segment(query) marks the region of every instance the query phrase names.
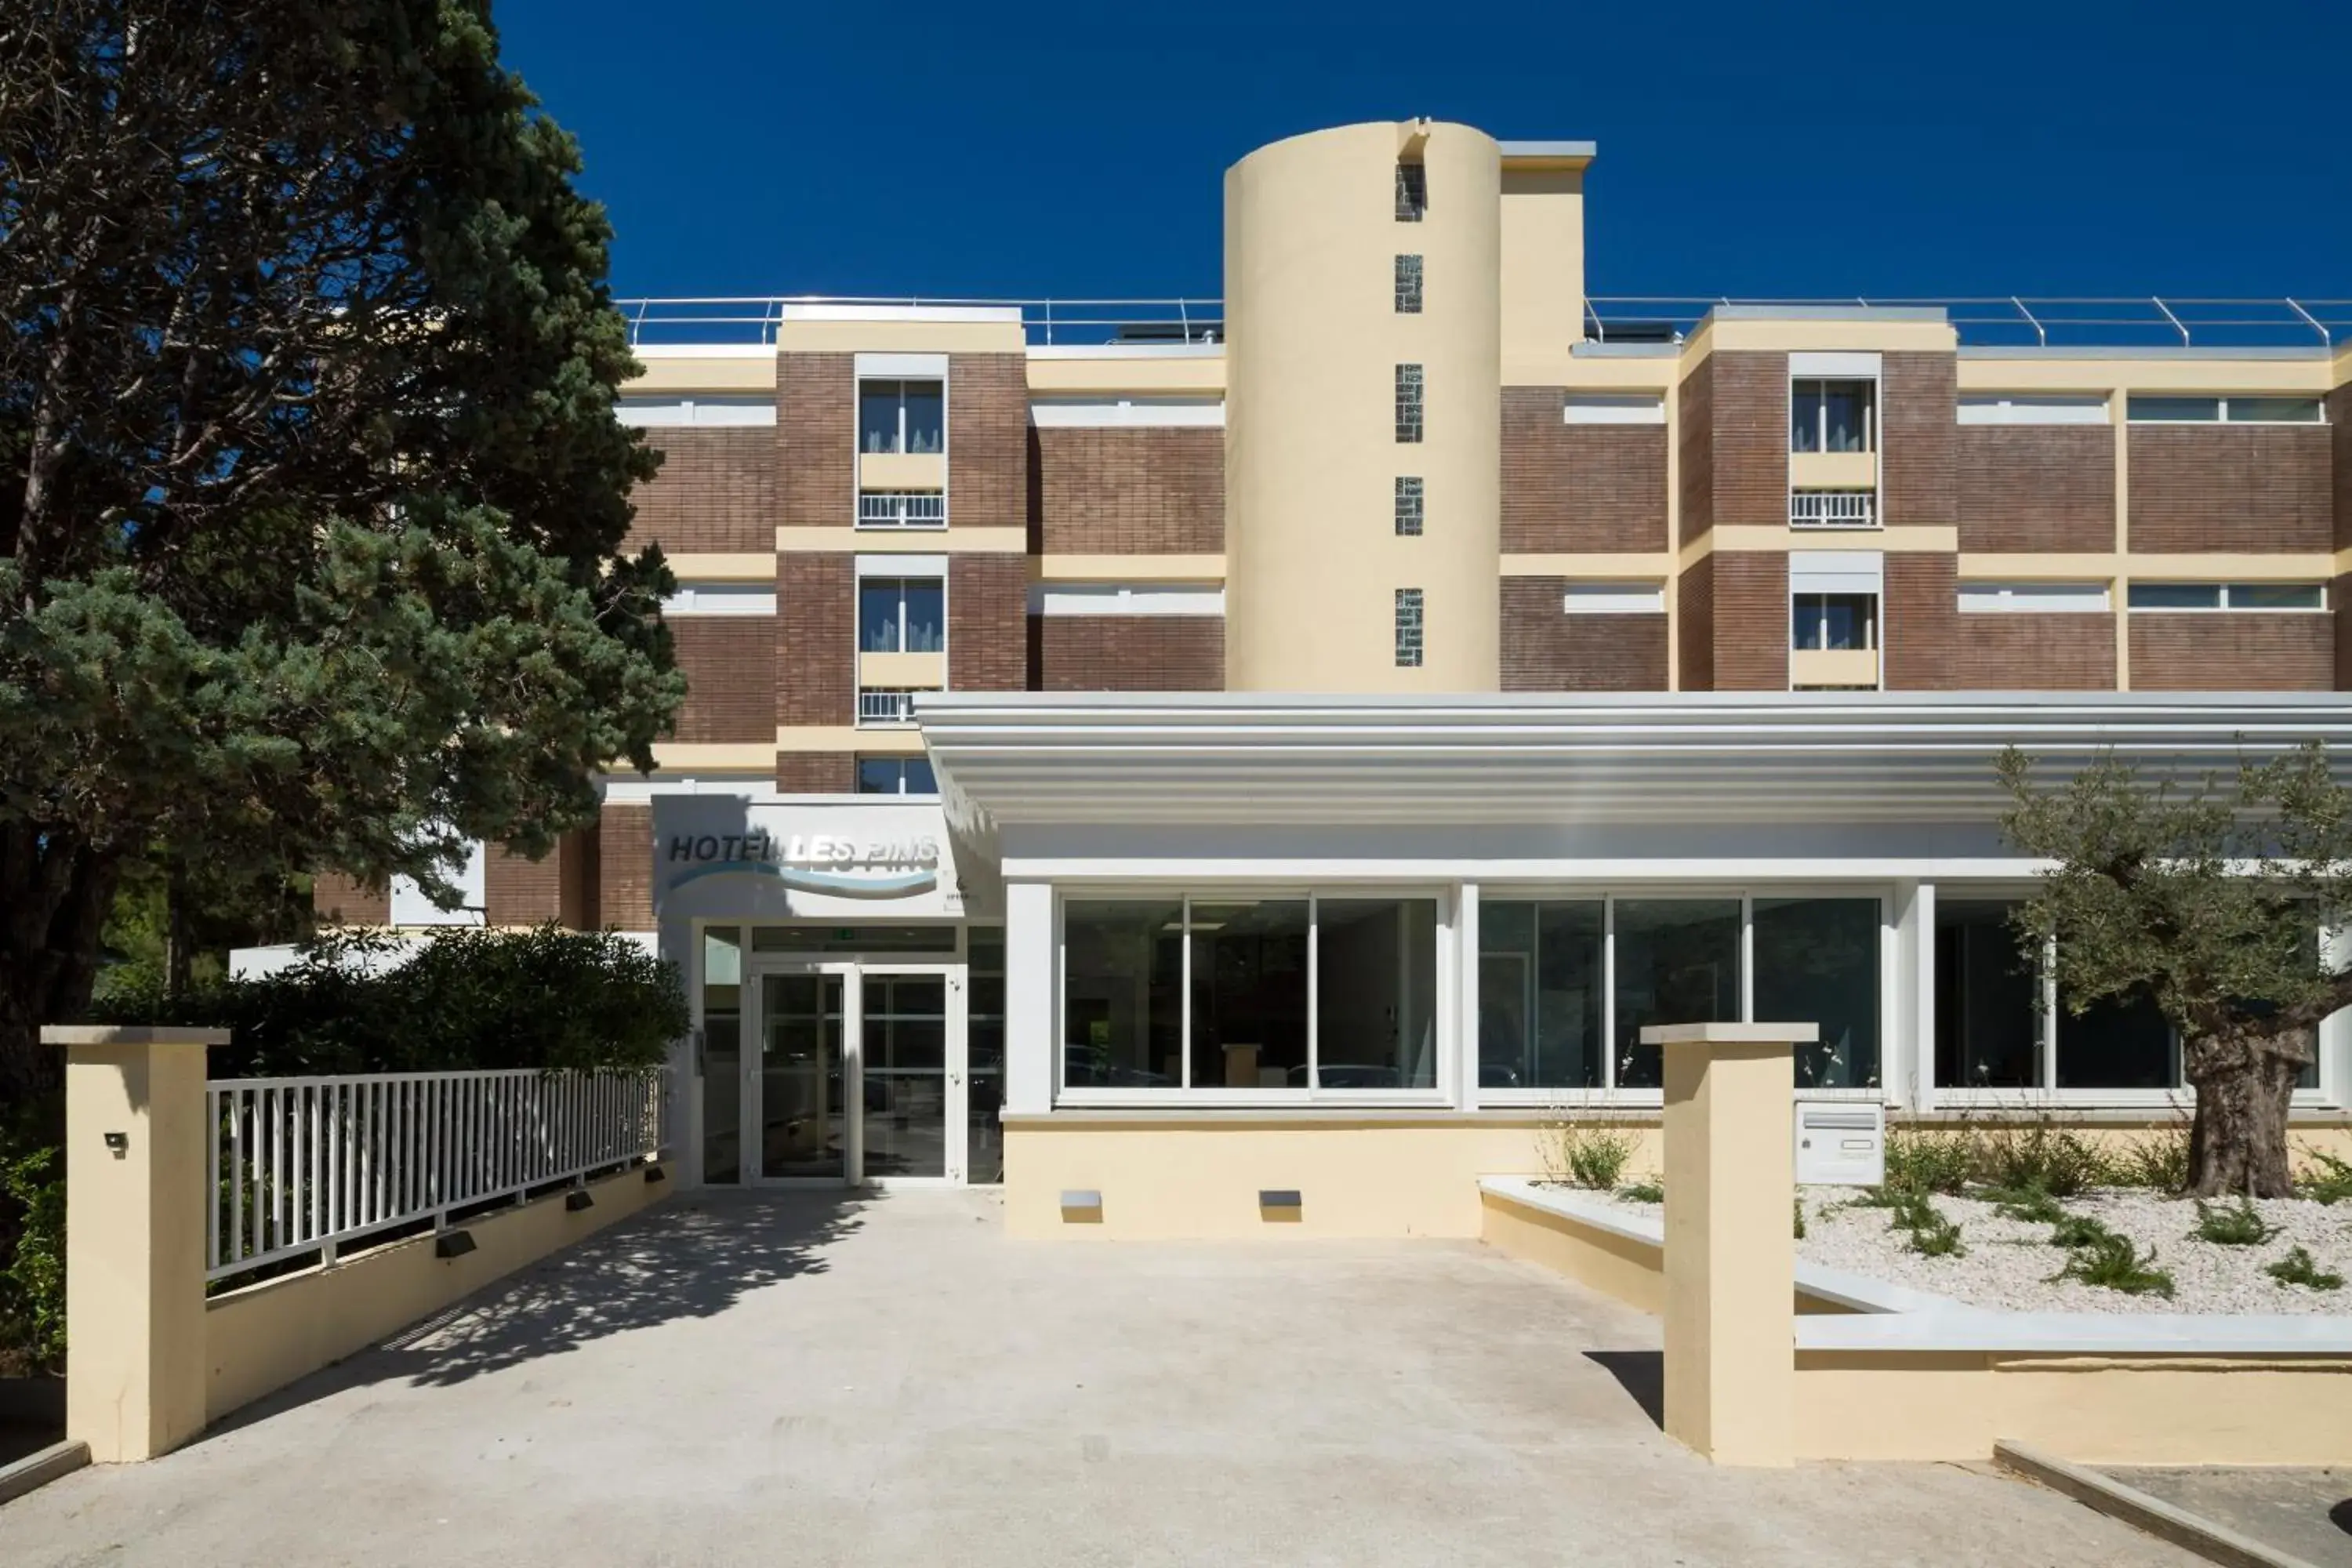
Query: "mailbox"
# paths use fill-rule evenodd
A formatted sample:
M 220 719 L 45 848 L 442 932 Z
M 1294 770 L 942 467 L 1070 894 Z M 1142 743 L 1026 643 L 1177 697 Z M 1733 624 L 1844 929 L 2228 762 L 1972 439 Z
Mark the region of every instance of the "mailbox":
M 1885 1180 L 1885 1110 L 1881 1103 L 1853 1101 L 1797 1101 L 1795 1108 L 1795 1179 L 1799 1185 L 1878 1185 Z

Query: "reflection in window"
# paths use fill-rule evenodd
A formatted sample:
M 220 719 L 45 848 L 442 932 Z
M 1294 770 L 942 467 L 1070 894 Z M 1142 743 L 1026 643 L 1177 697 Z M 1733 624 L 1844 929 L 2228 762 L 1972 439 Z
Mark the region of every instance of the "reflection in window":
M 1639 1044 L 1640 1030 L 1645 1026 L 1737 1020 L 1742 1016 L 1739 964 L 1741 907 L 1738 899 L 1645 899 L 1619 900 L 1614 906 L 1616 1081 L 1622 1087 L 1655 1088 L 1663 1086 L 1661 1047 Z
M 972 927 L 968 933 L 967 1084 L 967 1179 L 973 1184 L 994 1184 L 1003 1182 L 1003 1131 L 1000 1115 L 1003 1106 L 1005 972 L 1004 933 L 1002 927 Z
M 936 455 L 943 451 L 943 395 L 938 381 L 863 380 L 859 383 L 859 449 L 866 454 L 906 453 Z
M 2171 1027 L 2150 994 L 2141 994 L 2094 1003 L 2079 1016 L 2062 1004 L 2056 1022 L 2056 1085 L 2060 1089 L 2171 1089 L 2180 1082 L 2178 1045 Z
M 1327 1089 L 1433 1089 L 1436 1084 L 1436 906 L 1433 899 L 1320 899 L 1316 901 L 1316 1087 Z
M 919 757 L 865 757 L 856 759 L 856 785 L 858 794 L 905 795 L 929 795 L 937 793 L 936 778 L 929 759 Z
M 2041 1026 L 2038 967 L 2021 948 L 2010 918 L 2013 904 L 2008 901 L 1938 900 L 1936 913 L 1935 1072 L 1937 1084 L 1948 1087 L 2027 1089 L 2039 1084 Z
M 1798 379 L 1791 385 L 1791 453 L 1862 453 L 1873 450 L 1872 431 L 1875 383 L 1866 380 Z
M 1799 650 L 1873 650 L 1876 646 L 1877 595 L 1866 593 L 1800 593 L 1792 598 L 1791 648 Z
M 1305 1086 L 1307 1060 L 1307 902 L 1303 900 L 1272 900 L 1250 902 L 1192 902 L 1191 913 L 1191 1084 L 1195 1089 L 1259 1089 Z
M 1602 1085 L 1603 950 L 1605 903 L 1595 900 L 1560 902 L 1486 902 L 1479 912 L 1480 1085 L 1488 1088 L 1594 1088 Z
M 1065 912 L 1064 1080 L 1071 1087 L 1175 1087 L 1181 1082 L 1181 900 L 1071 902 Z
M 1879 1085 L 1881 1058 L 1881 916 L 1876 899 L 1757 897 L 1752 902 L 1753 1013 L 1757 1020 L 1818 1023 L 1819 1043 L 1797 1047 L 1794 1079 L 1798 1088 L 1865 1088 Z
M 938 653 L 945 650 L 944 587 L 939 579 L 868 578 L 859 580 L 859 650 L 867 653 Z
M 740 927 L 712 927 L 703 931 L 701 946 L 703 1164 L 706 1182 L 733 1184 L 740 1180 L 741 952 Z

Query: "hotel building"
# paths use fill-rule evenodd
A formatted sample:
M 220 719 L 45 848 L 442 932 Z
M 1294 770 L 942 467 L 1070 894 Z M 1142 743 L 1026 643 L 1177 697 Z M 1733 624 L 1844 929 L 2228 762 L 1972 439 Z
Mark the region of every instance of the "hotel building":
M 1292 1193 L 1310 1231 L 1475 1233 L 1475 1175 L 1530 1169 L 1537 1127 L 1560 1106 L 1654 1116 L 1660 1068 L 1643 1024 L 1737 1018 L 1818 1022 L 1800 1094 L 1884 1102 L 1897 1119 L 2029 1106 L 2129 1126 L 2184 1105 L 2177 1044 L 2151 1008 L 2058 1006 L 2005 923 L 2036 869 L 2001 844 L 1993 759 L 2014 742 L 2059 776 L 2105 751 L 2197 772 L 2347 731 L 2352 597 L 2352 305 L 1988 301 L 1790 305 L 1594 300 L 1585 290 L 1584 187 L 1595 148 L 1412 120 L 1324 130 L 1260 148 L 1225 173 L 1223 300 L 1066 305 L 787 300 L 630 301 L 644 371 L 622 405 L 666 460 L 636 497 L 638 539 L 664 548 L 681 583 L 667 613 L 691 694 L 656 775 L 608 779 L 601 825 L 536 864 L 489 847 L 467 869 L 470 908 L 444 916 L 414 894 L 321 881 L 321 912 L 354 923 L 562 922 L 640 933 L 682 965 L 697 1021 L 679 1050 L 678 1141 L 690 1181 L 1003 1180 L 1015 1233 L 1055 1229 L 1091 1195 L 1108 1234 L 1225 1234 L 1262 1224 L 1264 1194 Z M 2340 1129 L 2352 1104 L 2352 1030 L 2327 1025 L 2297 1116 Z

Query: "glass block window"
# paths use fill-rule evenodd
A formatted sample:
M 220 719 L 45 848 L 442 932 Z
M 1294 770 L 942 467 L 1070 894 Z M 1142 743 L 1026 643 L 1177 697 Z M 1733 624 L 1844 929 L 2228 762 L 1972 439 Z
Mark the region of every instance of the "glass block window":
M 1400 254 L 1394 258 L 1394 310 L 1399 314 L 1417 314 L 1423 311 L 1423 257 L 1416 254 Z
M 1400 162 L 1396 166 L 1395 196 L 1395 216 L 1397 221 L 1416 223 L 1423 220 L 1427 207 L 1426 169 L 1422 163 Z
M 1419 588 L 1400 588 L 1395 591 L 1395 663 L 1398 668 L 1419 668 L 1423 665 L 1423 593 Z
M 1400 444 L 1418 444 L 1423 439 L 1423 367 L 1417 363 L 1400 363 L 1395 368 L 1395 437 Z
M 1397 536 L 1420 536 L 1423 531 L 1424 501 L 1423 480 L 1420 476 L 1400 476 L 1395 479 L 1394 531 Z

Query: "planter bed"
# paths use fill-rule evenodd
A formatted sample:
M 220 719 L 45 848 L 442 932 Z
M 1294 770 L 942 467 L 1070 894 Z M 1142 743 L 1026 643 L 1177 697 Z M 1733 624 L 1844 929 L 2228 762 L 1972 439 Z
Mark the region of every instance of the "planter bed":
M 2063 1201 L 2068 1212 L 2092 1217 L 2157 1253 L 2151 1267 L 2172 1275 L 2174 1294 L 2135 1294 L 2056 1277 L 2070 1255 L 2050 1242 L 2051 1225 L 2000 1216 L 1989 1200 L 1937 1195 L 1934 1207 L 1960 1227 L 1964 1254 L 1932 1258 L 1911 1250 L 1907 1233 L 1894 1227 L 1889 1209 L 1855 1206 L 1856 1188 L 1809 1187 L 1800 1189 L 1808 1227 L 1796 1251 L 1803 1262 L 1924 1291 L 1975 1307 L 2007 1311 L 2175 1314 L 2293 1314 L 2352 1316 L 2352 1205 L 2325 1205 L 2303 1199 L 2258 1201 L 2254 1209 L 2278 1232 L 2263 1243 L 2229 1247 L 2197 1237 L 2197 1205 L 2134 1189 L 2098 1190 Z M 2263 1270 L 2299 1244 L 2321 1269 L 2346 1276 L 2346 1287 L 2331 1292 L 2280 1283 Z M 1550 1190 L 1656 1221 L 1664 1208 L 1597 1192 L 1562 1187 Z

